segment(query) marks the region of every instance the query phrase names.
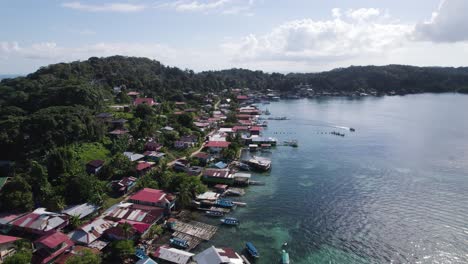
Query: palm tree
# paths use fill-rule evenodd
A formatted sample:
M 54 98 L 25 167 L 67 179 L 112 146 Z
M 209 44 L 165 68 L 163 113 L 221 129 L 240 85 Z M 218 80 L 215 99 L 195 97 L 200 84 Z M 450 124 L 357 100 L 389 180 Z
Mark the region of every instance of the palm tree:
M 122 228 L 126 241 L 127 240 L 129 239 L 129 234 L 132 229 L 132 226 L 127 222 L 126 222 L 122 225 L 121 229 Z

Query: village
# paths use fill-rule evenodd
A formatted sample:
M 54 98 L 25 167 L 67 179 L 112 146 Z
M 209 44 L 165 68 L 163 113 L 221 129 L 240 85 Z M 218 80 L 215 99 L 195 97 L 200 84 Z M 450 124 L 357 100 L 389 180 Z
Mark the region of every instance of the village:
M 138 92 L 115 86 L 114 91 L 116 95 L 124 93 L 131 98 L 132 104 L 109 106 L 110 111 L 97 114 L 95 118 L 108 125 L 108 136 L 118 140 L 142 141 L 140 151 L 126 149 L 122 154 L 133 164 L 135 173 L 109 181 L 108 186 L 114 198 L 100 204 L 86 203 L 68 206 L 59 212 L 40 207 L 25 213 L 6 213 L 0 215 L 0 263 L 17 251 L 21 241 L 33 244 L 32 263 L 66 263 L 70 258 L 83 255 L 85 251 L 114 261 L 118 258 L 121 263 L 172 263 L 183 264 L 252 263 L 261 255 L 252 243 L 245 241 L 246 247 L 233 249 L 226 245 L 213 245 L 202 251 L 195 251 L 201 242 L 208 242 L 221 229 L 240 225 L 242 219 L 229 217 L 229 213 L 240 206 L 249 206 L 240 200 L 248 190 L 248 186 L 264 184 L 251 179 L 251 172 L 267 173 L 272 167 L 271 160 L 255 155 L 281 144 L 297 147 L 297 142 L 278 143 L 276 138 L 261 136 L 269 123 L 259 116 L 271 114 L 260 109 L 255 105 L 279 99 L 276 94 L 251 93 L 248 89 L 232 89 L 220 95 L 212 94 L 204 96 L 200 104 L 188 103 L 183 101 L 171 102 L 174 117 L 191 116 L 189 120 L 198 133 L 182 127 L 172 127 L 170 118 L 158 132 L 159 136 L 151 138 L 134 138 L 130 136 L 128 115 L 142 104 L 156 111 L 165 103 L 144 96 Z M 187 186 L 187 192 L 153 188 L 145 182 L 152 182 L 165 170 L 169 170 L 183 177 L 201 181 L 204 186 Z M 95 159 L 87 162 L 85 169 L 89 175 L 99 175 L 110 165 L 108 160 Z M 211 225 L 196 220 L 196 214 L 219 219 L 219 225 Z M 0 178 L 1 187 L 8 183 L 8 178 Z M 289 263 L 287 253 L 283 251 L 285 263 Z

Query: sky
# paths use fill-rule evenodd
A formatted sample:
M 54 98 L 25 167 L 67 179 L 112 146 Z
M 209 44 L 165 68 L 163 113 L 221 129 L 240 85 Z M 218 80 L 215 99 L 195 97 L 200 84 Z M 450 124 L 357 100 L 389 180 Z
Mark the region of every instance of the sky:
M 314 72 L 355 65 L 372 65 L 405 64 L 420 66 L 466 66 L 468 62 L 468 0 L 241 0 L 45 0 L 0 0 L 0 74 L 26 74 L 53 63 L 83 60 L 93 56 L 102 57 L 116 55 L 146 57 L 160 61 L 164 64 L 197 71 L 237 68 L 245 68 L 270 72 Z

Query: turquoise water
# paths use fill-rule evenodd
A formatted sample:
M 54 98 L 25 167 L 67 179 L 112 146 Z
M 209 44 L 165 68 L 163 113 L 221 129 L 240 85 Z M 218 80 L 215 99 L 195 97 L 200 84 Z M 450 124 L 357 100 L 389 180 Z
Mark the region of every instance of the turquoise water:
M 287 249 L 290 253 L 291 263 L 468 263 L 468 96 L 452 94 L 435 95 L 425 94 L 399 97 L 387 97 L 354 99 L 340 98 L 289 100 L 264 105 L 272 112 L 272 116 L 288 116 L 290 121 L 270 121 L 265 134 L 282 140 L 299 139 L 299 148 L 279 147 L 264 155 L 272 158 L 273 168 L 269 174 L 254 175 L 254 179 L 266 182 L 266 186 L 250 186 L 242 200 L 248 203 L 247 207 L 237 209 L 233 215 L 241 220 L 241 225 L 237 228 L 222 227 L 213 240 L 205 244 L 201 248 L 211 245 L 232 247 L 241 252 L 246 241 L 253 241 L 262 256 L 256 263 L 279 263 L 282 243 L 288 242 Z M 334 130 L 346 134 L 345 138 L 324 133 Z M 337 127 L 355 127 L 355 133 Z M 220 220 L 202 219 L 215 222 Z

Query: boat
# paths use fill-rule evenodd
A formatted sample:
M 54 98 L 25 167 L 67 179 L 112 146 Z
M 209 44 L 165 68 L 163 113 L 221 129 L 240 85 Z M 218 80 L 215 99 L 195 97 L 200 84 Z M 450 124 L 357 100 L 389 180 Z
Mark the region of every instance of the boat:
M 249 254 L 253 257 L 255 258 L 259 258 L 259 254 L 257 250 L 254 245 L 250 242 L 247 242 L 246 245 L 246 249 Z
M 348 129 L 352 132 L 355 132 L 355 129 L 353 128 Z
M 289 258 L 289 254 L 284 250 L 282 250 L 281 261 L 282 264 L 288 264 L 290 263 Z
M 264 113 L 266 115 L 270 115 L 271 114 L 269 110 L 267 108 Z
M 225 199 L 219 199 L 215 202 L 215 206 L 218 206 L 224 208 L 231 208 L 235 206 L 235 205 L 231 200 Z
M 170 239 L 170 244 L 175 247 L 183 249 L 187 249 L 189 246 L 188 242 L 185 240 L 175 237 Z
M 250 166 L 248 164 L 242 163 L 240 163 L 237 165 L 238 167 L 241 171 L 250 171 Z
M 240 224 L 240 221 L 239 220 L 235 218 L 230 217 L 228 218 L 224 218 L 220 220 L 222 224 L 236 226 Z
M 224 215 L 224 213 L 220 211 L 207 210 L 209 211 L 205 211 L 205 215 L 213 217 L 220 217 Z

